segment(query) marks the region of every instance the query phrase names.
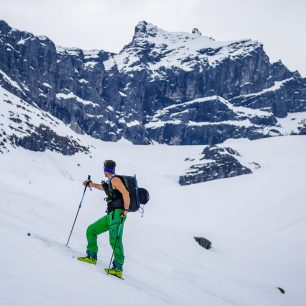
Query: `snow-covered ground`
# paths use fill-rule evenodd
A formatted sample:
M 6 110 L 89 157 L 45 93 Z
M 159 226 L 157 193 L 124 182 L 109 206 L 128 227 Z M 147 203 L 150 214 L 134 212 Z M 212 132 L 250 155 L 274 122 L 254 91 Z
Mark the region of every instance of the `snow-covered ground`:
M 0 154 L 0 304 L 5 306 L 110 305 L 189 305 L 226 306 L 233 305 L 248 306 L 306 306 L 306 235 L 306 210 L 305 187 L 306 159 L 306 136 L 292 136 L 264 139 L 255 141 L 241 140 L 232 140 L 225 143 L 235 149 L 246 158 L 262 165 L 254 174 L 183 187 L 178 185 L 178 177 L 185 172 L 185 157 L 195 155 L 203 150 L 203 146 L 168 146 L 162 145 L 134 146 L 127 142 L 107 143 L 91 140 L 97 149 L 92 152 L 93 159 L 83 153 L 68 157 L 53 152 L 37 153 L 18 148 L 6 154 Z M 102 179 L 102 167 L 104 159 L 115 159 L 118 164 L 118 174 L 137 174 L 140 185 L 149 189 L 151 196 L 142 219 L 139 213 L 129 214 L 125 227 L 124 240 L 126 259 L 124 269 L 125 281 L 104 274 L 103 267 L 108 266 L 111 254 L 107 233 L 99 238 L 99 262 L 96 267 L 76 261 L 73 256 L 84 254 L 86 244 L 85 233 L 87 225 L 104 215 L 105 207 L 104 194 L 96 190 L 87 192 L 71 240 L 69 249 L 65 246 L 83 191 L 82 181 L 90 174 L 96 183 Z M 202 249 L 194 240 L 193 236 L 203 236 L 212 241 L 212 250 Z M 285 288 L 286 294 L 281 294 L 277 287 Z

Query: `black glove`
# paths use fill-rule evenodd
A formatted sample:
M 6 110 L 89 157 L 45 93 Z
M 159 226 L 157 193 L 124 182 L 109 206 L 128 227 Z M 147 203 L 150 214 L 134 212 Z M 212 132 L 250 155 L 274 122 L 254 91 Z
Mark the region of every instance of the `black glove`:
M 88 179 L 82 183 L 84 184 L 82 185 L 86 186 L 86 189 L 88 186 L 91 191 L 92 189 L 90 185 L 91 182 L 92 184 L 91 177 L 92 176 L 88 175 Z
M 93 182 L 91 180 L 87 180 L 83 182 L 83 183 L 84 186 L 88 186 L 89 188 L 89 184 Z

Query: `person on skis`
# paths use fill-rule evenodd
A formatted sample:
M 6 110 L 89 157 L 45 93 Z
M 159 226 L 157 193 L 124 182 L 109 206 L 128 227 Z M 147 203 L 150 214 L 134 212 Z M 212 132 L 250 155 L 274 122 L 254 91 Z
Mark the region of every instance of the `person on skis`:
M 97 236 L 105 232 L 109 231 L 109 241 L 114 253 L 114 259 L 112 263 L 114 265 L 109 269 L 104 269 L 107 273 L 121 278 L 123 277 L 124 251 L 122 240 L 124 225 L 128 213 L 130 202 L 130 198 L 129 193 L 122 181 L 120 177 L 115 174 L 116 163 L 111 160 L 106 160 L 104 163 L 104 174 L 107 179 L 107 182 L 95 183 L 88 181 L 83 182 L 83 186 L 87 184 L 90 188 L 95 188 L 99 190 L 104 190 L 107 195 L 106 202 L 107 200 L 107 214 L 92 224 L 88 226 L 86 233 L 87 241 L 87 257 L 78 257 L 78 260 L 92 264 L 96 264 L 98 251 Z

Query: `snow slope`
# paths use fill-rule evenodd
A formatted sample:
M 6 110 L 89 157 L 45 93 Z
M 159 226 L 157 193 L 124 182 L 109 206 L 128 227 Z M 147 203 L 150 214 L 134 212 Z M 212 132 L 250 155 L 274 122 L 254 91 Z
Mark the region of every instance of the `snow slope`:
M 81 153 L 69 157 L 48 151 L 44 153 L 29 151 L 19 148 L 7 154 L 0 154 L 0 244 L 0 303 L 5 306 L 28 305 L 34 306 L 75 305 L 198 305 L 221 306 L 237 305 L 268 306 L 305 306 L 306 266 L 305 260 L 306 244 L 305 178 L 306 164 L 306 136 L 291 136 L 250 141 L 246 140 L 232 140 L 224 143 L 239 151 L 244 156 L 262 166 L 254 174 L 182 187 L 178 183 L 178 177 L 184 172 L 186 156 L 193 156 L 202 151 L 204 146 L 134 146 L 127 142 L 107 143 L 91 140 L 96 149 L 92 153 L 93 158 Z M 83 190 L 82 181 L 90 173 L 95 181 L 102 179 L 102 164 L 104 160 L 114 158 L 118 164 L 118 173 L 130 174 L 137 173 L 140 185 L 149 188 L 152 198 L 145 210 L 144 219 L 137 213 L 129 215 L 125 228 L 124 241 L 126 252 L 125 281 L 103 274 L 103 267 L 108 266 L 111 253 L 107 235 L 101 236 L 99 240 L 99 264 L 94 267 L 71 258 L 84 253 L 86 244 L 85 233 L 87 225 L 104 215 L 105 205 L 102 194 L 97 191 L 87 191 L 68 250 L 65 245 Z M 212 249 L 206 251 L 194 241 L 193 236 L 203 236 L 212 241 Z M 287 294 L 281 294 L 276 287 L 283 287 Z
M 67 155 L 80 151 L 86 152 L 90 153 L 90 148 L 86 146 L 86 144 L 80 142 L 79 135 L 60 120 L 51 115 L 47 112 L 42 110 L 37 106 L 32 105 L 6 90 L 0 86 L 0 153 L 9 152 L 12 147 L 19 146 L 34 150 L 44 151 L 46 148 L 50 150 L 60 152 Z

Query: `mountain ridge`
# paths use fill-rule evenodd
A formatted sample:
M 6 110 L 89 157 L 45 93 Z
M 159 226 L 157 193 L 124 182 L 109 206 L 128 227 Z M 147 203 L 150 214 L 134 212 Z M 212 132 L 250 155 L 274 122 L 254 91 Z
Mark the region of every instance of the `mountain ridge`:
M 228 42 L 218 42 L 194 30 L 190 33 L 182 32 L 168 32 L 144 21 L 137 23 L 132 41 L 117 54 L 101 50 L 85 50 L 57 46 L 49 39 L 11 28 L 6 22 L 2 21 L 0 25 L 0 86 L 26 101 L 43 109 L 73 128 L 77 133 L 84 133 L 105 141 L 117 141 L 123 137 L 135 144 L 149 144 L 155 142 L 171 144 L 219 144 L 219 129 L 206 123 L 213 123 L 218 110 L 212 106 L 209 118 L 204 120 L 206 127 L 200 124 L 191 127 L 185 120 L 175 126 L 170 122 L 162 129 L 146 128 L 154 123 L 158 113 L 167 107 L 201 98 L 218 96 L 226 100 L 234 107 L 244 107 L 255 110 L 267 117 L 274 117 L 272 125 L 261 123 L 260 130 L 274 129 L 278 124 L 278 118 L 285 118 L 291 113 L 306 111 L 306 81 L 296 72 L 289 71 L 280 61 L 271 64 L 261 43 L 251 40 Z M 254 133 L 237 127 L 239 123 L 232 125 L 235 115 L 222 127 L 223 139 L 245 137 L 254 140 Z M 267 133 L 259 132 L 255 138 L 279 135 L 283 133 Z M 301 122 L 301 128 L 299 133 L 304 133 L 304 126 Z

